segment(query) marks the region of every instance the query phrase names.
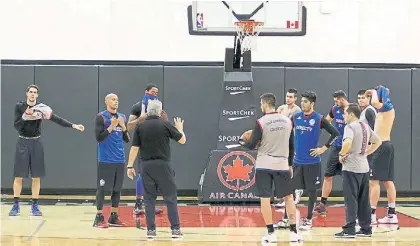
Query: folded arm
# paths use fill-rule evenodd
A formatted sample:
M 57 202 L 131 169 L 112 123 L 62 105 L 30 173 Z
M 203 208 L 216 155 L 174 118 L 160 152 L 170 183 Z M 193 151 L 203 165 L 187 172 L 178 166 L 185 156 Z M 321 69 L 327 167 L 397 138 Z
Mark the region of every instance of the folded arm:
M 101 115 L 97 115 L 96 119 L 95 120 L 95 133 L 96 139 L 98 143 L 104 141 L 109 135 L 112 131 L 111 125 L 108 129 L 105 129 L 104 120 L 104 119 Z
M 23 112 L 21 112 L 19 104 L 16 104 L 14 112 L 14 126 L 16 130 L 20 130 L 23 127 L 24 121 L 22 118 Z
M 330 136 L 327 142 L 324 146 L 327 148 L 329 148 L 336 140 L 339 136 L 340 134 L 337 129 L 333 126 L 328 119 L 328 115 L 327 118 L 326 118 L 322 118 L 321 123 L 321 129 L 325 129 L 330 135 Z

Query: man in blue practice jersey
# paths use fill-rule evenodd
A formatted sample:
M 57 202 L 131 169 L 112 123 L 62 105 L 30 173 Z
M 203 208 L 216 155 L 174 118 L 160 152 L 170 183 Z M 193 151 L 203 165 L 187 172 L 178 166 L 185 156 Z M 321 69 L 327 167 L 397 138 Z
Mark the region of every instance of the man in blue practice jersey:
M 327 167 L 324 176 L 324 180 L 322 190 L 321 202 L 316 206 L 314 212 L 321 214 L 326 214 L 326 203 L 332 189 L 332 181 L 333 177 L 342 174 L 342 165 L 339 161 L 339 153 L 341 150 L 342 143 L 342 139 L 344 132 L 345 125 L 344 116 L 344 110 L 349 104 L 346 93 L 341 90 L 334 92 L 333 96 L 335 104 L 331 109 L 327 117 L 326 118 L 328 122 L 333 122 L 334 127 L 338 130 L 340 134 L 338 138 L 334 143 L 327 162 Z
M 96 118 L 95 129 L 95 133 L 98 144 L 98 165 L 96 202 L 97 212 L 93 227 L 106 228 L 109 226 L 121 227 L 126 225 L 118 219 L 117 211 L 120 199 L 120 193 L 122 188 L 126 161 L 124 143 L 128 143 L 130 140 L 128 131 L 126 127 L 126 117 L 124 114 L 117 112 L 118 106 L 118 97 L 114 94 L 108 94 L 105 98 L 106 109 L 98 114 Z M 112 203 L 111 214 L 106 224 L 102 211 L 104 201 L 105 191 L 112 191 L 111 198 Z
M 158 99 L 158 89 L 157 85 L 153 84 L 148 84 L 145 89 L 145 93 L 142 100 L 133 105 L 129 118 L 128 129 L 130 130 L 134 130 L 138 124 L 144 122 L 147 117 L 147 112 L 149 101 L 156 100 Z M 139 172 L 136 182 L 136 201 L 134 209 L 134 213 L 138 215 L 140 214 L 144 214 L 143 204 L 142 200 L 143 192 L 142 181 L 142 177 Z M 167 120 L 167 115 L 163 110 L 161 115 L 162 119 Z M 138 169 L 140 173 L 141 167 L 140 169 L 141 158 L 138 158 L 137 161 Z M 156 208 L 156 214 L 162 213 L 162 210 Z
M 312 222 L 313 210 L 317 197 L 316 191 L 321 188 L 321 154 L 325 152 L 336 140 L 340 133 L 319 113 L 314 111 L 314 107 L 317 97 L 314 91 L 307 91 L 301 95 L 301 107 L 302 111 L 293 115 L 292 119 L 292 123 L 294 131 L 294 157 L 293 162 L 294 166 L 292 184 L 295 189 L 303 189 L 307 191 L 309 196 L 308 207 L 308 214 L 299 228 L 303 230 L 310 230 L 312 227 Z M 330 135 L 327 143 L 321 147 L 317 147 L 321 133 L 321 129 L 325 129 Z M 276 224 L 278 228 L 287 228 L 288 220 L 285 218 Z

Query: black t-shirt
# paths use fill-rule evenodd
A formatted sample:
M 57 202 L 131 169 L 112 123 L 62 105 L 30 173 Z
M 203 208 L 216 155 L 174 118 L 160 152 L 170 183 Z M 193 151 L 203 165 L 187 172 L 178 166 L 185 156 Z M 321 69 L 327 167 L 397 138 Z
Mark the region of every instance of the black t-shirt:
M 152 160 L 159 159 L 167 161 L 170 161 L 171 157 L 170 142 L 170 138 L 178 142 L 183 136 L 170 122 L 162 120 L 160 117 L 154 116 L 148 116 L 143 123 L 138 125 L 133 135 L 132 146 L 140 147 L 140 157 L 142 161 Z
M 140 116 L 142 113 L 144 111 L 142 102 L 136 102 L 138 103 L 134 104 L 131 110 L 130 115 L 134 115 L 138 117 L 140 117 Z

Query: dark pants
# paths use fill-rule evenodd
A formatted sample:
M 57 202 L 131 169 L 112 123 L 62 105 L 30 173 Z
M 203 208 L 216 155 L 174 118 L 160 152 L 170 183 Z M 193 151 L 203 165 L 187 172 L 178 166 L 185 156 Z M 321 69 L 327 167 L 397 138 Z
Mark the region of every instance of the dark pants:
M 355 173 L 347 171 L 342 171 L 343 183 L 343 188 L 344 200 L 346 212 L 346 225 L 342 227 L 345 230 L 352 233 L 355 232 L 356 218 L 359 220 L 359 224 L 362 230 L 371 230 L 371 212 L 369 196 L 369 173 Z
M 14 177 L 27 178 L 30 173 L 32 178 L 40 178 L 45 176 L 44 150 L 40 138 L 27 139 L 19 137 L 16 146 L 15 156 L 14 173 Z
M 180 228 L 180 226 L 177 203 L 177 189 L 174 178 L 175 174 L 168 161 L 160 160 L 147 160 L 143 161 L 142 172 L 142 179 L 144 190 L 144 195 L 143 193 L 146 216 L 147 228 L 149 230 L 156 230 L 155 219 L 155 211 L 156 199 L 160 192 L 162 193 L 168 212 L 168 218 L 171 224 L 171 230 L 178 229 Z

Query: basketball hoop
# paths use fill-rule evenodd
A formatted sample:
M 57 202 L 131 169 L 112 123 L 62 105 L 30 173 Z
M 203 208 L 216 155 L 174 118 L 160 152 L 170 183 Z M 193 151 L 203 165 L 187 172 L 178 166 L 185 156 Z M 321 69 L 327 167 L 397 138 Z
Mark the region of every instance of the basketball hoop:
M 251 50 L 255 50 L 257 47 L 256 39 L 258 36 L 264 23 L 265 22 L 259 22 L 251 20 L 244 20 L 236 22 L 235 21 L 236 32 L 237 30 L 238 39 L 240 40 L 241 44 L 242 53 L 245 51 Z

